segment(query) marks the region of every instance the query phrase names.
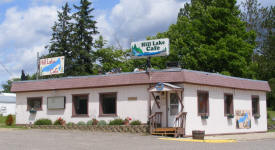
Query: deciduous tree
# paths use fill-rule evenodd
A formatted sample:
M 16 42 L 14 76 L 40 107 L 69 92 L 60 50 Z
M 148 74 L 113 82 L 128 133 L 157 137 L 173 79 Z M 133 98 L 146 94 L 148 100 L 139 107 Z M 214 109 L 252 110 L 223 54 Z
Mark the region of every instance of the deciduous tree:
M 191 0 L 190 4 L 187 3 L 183 9 L 181 10 L 176 24 L 171 25 L 168 31 L 163 33 L 159 33 L 156 38 L 166 37 L 170 39 L 171 56 L 168 56 L 166 61 L 179 61 L 183 68 L 213 72 L 226 73 L 234 76 L 247 77 L 252 78 L 254 73 L 250 70 L 251 58 L 255 44 L 255 40 L 256 34 L 252 31 L 246 31 L 246 26 L 245 22 L 241 21 L 239 8 L 236 4 L 236 0 Z

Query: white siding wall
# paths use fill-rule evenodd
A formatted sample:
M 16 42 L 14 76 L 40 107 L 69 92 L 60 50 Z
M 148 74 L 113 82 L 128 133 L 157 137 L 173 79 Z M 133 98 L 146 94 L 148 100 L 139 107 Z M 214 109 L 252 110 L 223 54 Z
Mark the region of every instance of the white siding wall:
M 149 86 L 145 85 L 136 85 L 134 86 L 128 86 L 104 88 L 86 89 L 65 90 L 21 93 L 17 93 L 16 102 L 17 106 L 16 107 L 17 112 L 16 117 L 16 124 L 28 124 L 40 118 L 48 118 L 54 121 L 59 117 L 63 118 L 68 122 L 88 121 L 94 118 L 108 121 L 114 119 L 114 117 L 99 117 L 99 93 L 110 92 L 117 92 L 117 116 L 123 119 L 129 116 L 135 119 L 141 120 L 145 124 L 147 121 L 148 116 L 147 112 L 148 108 L 147 101 L 149 97 L 149 94 L 147 90 Z M 191 135 L 193 130 L 205 130 L 207 134 L 232 133 L 266 131 L 267 130 L 266 107 L 266 96 L 265 92 L 233 89 L 187 84 L 182 84 L 184 87 L 184 111 L 187 112 L 186 129 L 186 134 Z M 254 120 L 254 117 L 251 118 L 251 129 L 236 129 L 236 122 L 235 118 L 229 120 L 224 115 L 224 93 L 233 93 L 234 113 L 236 109 L 247 110 L 252 110 L 251 95 L 259 95 L 260 101 L 260 112 L 261 116 L 258 120 Z M 89 93 L 89 117 L 86 118 L 82 117 L 72 117 L 72 94 L 82 94 L 84 93 Z M 202 90 L 209 91 L 209 118 L 205 120 L 201 119 L 197 112 L 197 90 Z M 59 110 L 47 110 L 47 98 L 52 96 L 66 96 L 66 108 Z M 38 111 L 35 115 L 31 114 L 27 111 L 27 97 L 40 97 L 43 96 L 43 100 L 42 111 Z M 164 127 L 166 124 L 166 109 L 165 104 L 164 95 L 161 99 L 161 110 L 158 110 L 154 101 L 151 97 L 151 104 L 153 108 L 152 112 L 161 111 L 163 112 L 162 122 Z M 128 97 L 137 97 L 137 100 L 128 100 Z
M 68 122 L 73 122 L 77 123 L 79 121 L 83 121 L 87 122 L 93 118 L 100 120 L 104 120 L 108 121 L 114 119 L 114 117 L 99 117 L 99 93 L 110 92 L 117 92 L 117 113 L 118 117 L 123 119 L 129 116 L 133 119 L 137 119 L 145 123 L 147 122 L 147 109 L 148 105 L 147 104 L 147 100 L 149 95 L 147 91 L 148 87 L 149 86 L 143 85 L 130 86 L 132 87 L 127 86 L 119 87 L 102 88 L 86 89 L 64 90 L 53 91 L 35 92 L 17 93 L 16 102 L 16 109 L 18 113 L 16 115 L 16 124 L 27 124 L 32 123 L 36 120 L 40 118 L 47 118 L 53 121 L 60 117 L 64 118 Z M 89 108 L 88 112 L 90 117 L 72 117 L 72 94 L 82 94 L 85 93 L 89 93 Z M 66 96 L 66 104 L 65 109 L 55 110 L 47 110 L 47 98 L 52 96 Z M 38 110 L 36 114 L 30 114 L 27 110 L 27 97 L 40 97 L 43 96 L 42 112 Z M 137 100 L 128 100 L 128 97 L 137 97 Z
M 15 115 L 15 111 L 16 105 L 15 103 L 0 103 L 0 114 L 3 114 L 1 115 L 6 116 L 10 114 Z M 1 108 L 6 108 L 6 110 L 1 110 Z
M 184 111 L 187 112 L 186 129 L 186 135 L 192 135 L 192 130 L 205 130 L 206 134 L 234 133 L 245 132 L 249 132 L 266 131 L 267 129 L 266 96 L 266 92 L 232 89 L 206 86 L 198 85 L 184 84 Z M 236 109 L 247 110 L 252 110 L 252 106 L 251 95 L 259 95 L 260 101 L 260 113 L 261 117 L 257 120 L 254 119 L 254 117 L 251 117 L 251 129 L 236 129 L 236 118 L 231 119 L 227 119 L 224 115 L 224 93 L 233 93 L 234 114 Z M 202 120 L 200 116 L 198 116 L 197 97 L 197 90 L 209 91 L 209 118 Z

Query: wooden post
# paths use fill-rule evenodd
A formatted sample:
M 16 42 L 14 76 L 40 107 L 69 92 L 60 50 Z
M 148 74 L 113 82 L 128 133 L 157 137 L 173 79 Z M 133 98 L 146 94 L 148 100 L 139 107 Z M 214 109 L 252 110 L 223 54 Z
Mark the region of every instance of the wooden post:
M 37 52 L 37 68 L 36 79 L 37 81 L 39 76 L 40 70 L 40 68 L 39 63 L 40 65 L 39 58 L 39 52 Z
M 150 72 L 151 70 L 151 57 L 147 57 L 146 68 L 146 72 Z
M 149 95 L 148 93 L 149 97 L 147 102 L 148 104 L 148 116 L 150 116 L 152 112 L 151 107 L 151 93 L 149 91 Z

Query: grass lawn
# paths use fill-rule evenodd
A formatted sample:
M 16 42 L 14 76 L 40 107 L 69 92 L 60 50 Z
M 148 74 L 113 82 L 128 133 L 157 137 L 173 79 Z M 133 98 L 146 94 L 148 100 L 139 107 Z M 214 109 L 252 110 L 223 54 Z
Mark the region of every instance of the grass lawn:
M 7 117 L 5 116 L 0 116 L 0 128 L 18 128 L 22 129 L 26 127 L 18 126 L 17 126 L 14 124 L 11 126 L 7 126 L 5 123 L 5 121 Z M 14 120 L 14 122 L 15 124 L 15 116 L 13 116 Z
M 272 118 L 275 118 L 275 111 L 268 111 L 269 116 L 268 121 L 268 125 L 275 125 L 275 121 L 272 121 Z

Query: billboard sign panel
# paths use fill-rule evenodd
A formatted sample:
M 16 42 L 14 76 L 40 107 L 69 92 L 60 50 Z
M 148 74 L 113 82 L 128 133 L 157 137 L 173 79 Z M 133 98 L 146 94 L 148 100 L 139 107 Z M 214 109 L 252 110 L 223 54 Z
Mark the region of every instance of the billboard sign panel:
M 131 48 L 132 58 L 143 58 L 159 56 L 165 56 L 169 55 L 169 39 L 167 38 L 163 39 L 149 40 L 145 41 L 133 42 L 131 44 Z
M 55 57 L 51 58 L 40 59 L 40 76 L 51 75 L 64 73 L 64 63 L 65 57 L 63 56 L 59 57 Z

